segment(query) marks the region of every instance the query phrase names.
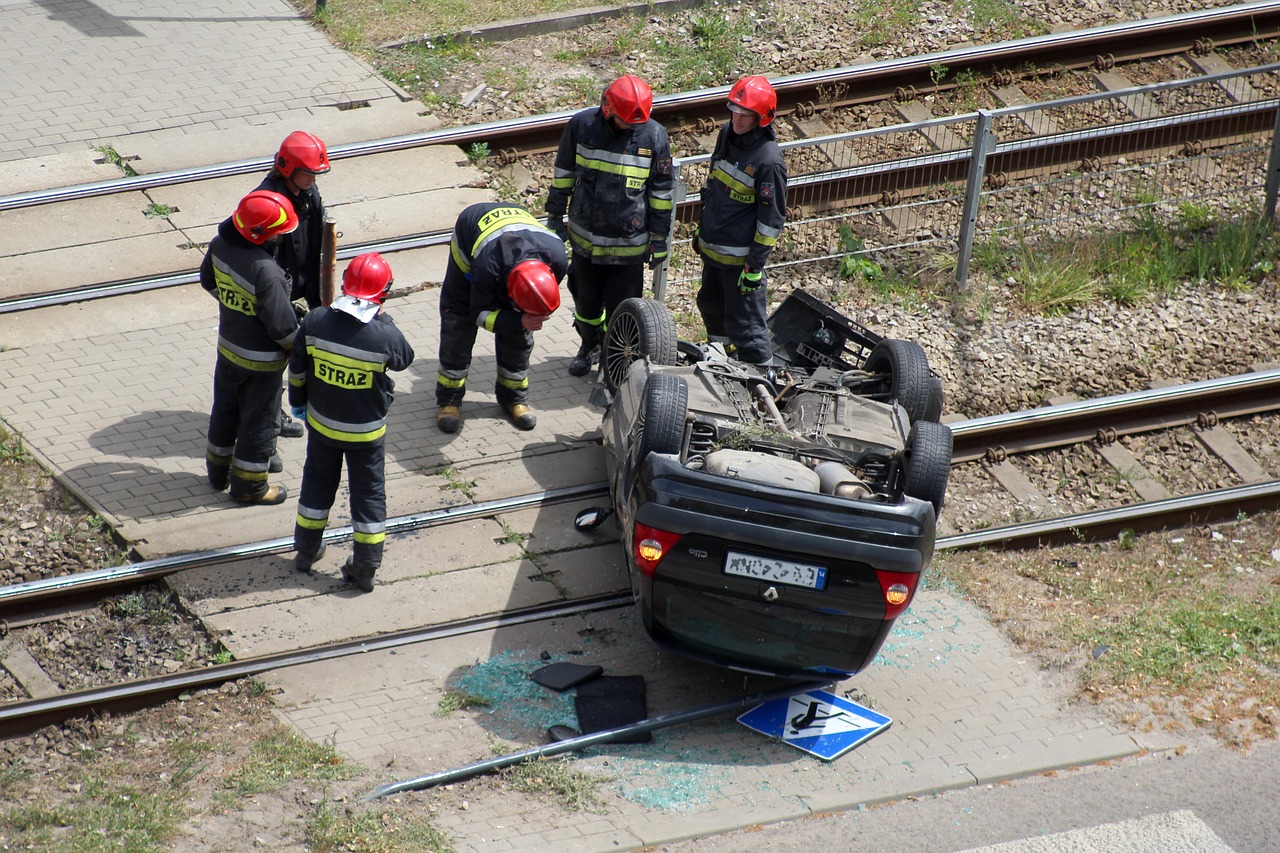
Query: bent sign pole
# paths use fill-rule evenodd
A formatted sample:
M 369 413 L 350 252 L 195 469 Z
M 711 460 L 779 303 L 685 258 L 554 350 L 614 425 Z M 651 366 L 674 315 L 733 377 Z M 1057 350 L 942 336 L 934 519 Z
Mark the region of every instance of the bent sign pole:
M 381 786 L 364 797 L 365 803 L 390 795 L 460 781 L 484 773 L 515 765 L 529 759 L 547 758 L 605 743 L 626 736 L 645 733 L 679 724 L 735 711 L 745 707 L 788 697 L 833 685 L 831 680 L 805 680 L 772 690 L 682 711 L 673 712 L 616 728 L 580 736 L 502 756 L 454 769 Z

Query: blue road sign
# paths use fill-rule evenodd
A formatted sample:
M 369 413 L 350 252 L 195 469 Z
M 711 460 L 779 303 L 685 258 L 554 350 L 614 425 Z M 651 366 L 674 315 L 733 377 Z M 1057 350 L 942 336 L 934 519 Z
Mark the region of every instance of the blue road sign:
M 828 761 L 833 760 L 891 726 L 891 719 L 849 700 L 821 690 L 816 690 L 761 704 L 739 716 L 739 722 L 767 736 L 776 737 L 797 748 Z

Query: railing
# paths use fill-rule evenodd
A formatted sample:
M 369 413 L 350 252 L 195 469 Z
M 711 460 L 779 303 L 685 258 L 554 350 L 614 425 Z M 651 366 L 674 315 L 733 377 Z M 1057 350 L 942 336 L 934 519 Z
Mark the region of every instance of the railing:
M 1018 241 L 1078 239 L 1083 232 L 1132 228 L 1138 216 L 1172 224 L 1188 204 L 1200 206 L 1217 216 L 1261 215 L 1273 220 L 1280 183 L 1280 63 L 1249 69 L 965 114 L 951 117 L 791 141 L 780 144 L 788 167 L 788 225 L 769 263 L 770 270 L 822 263 L 835 272 L 849 258 L 862 258 L 900 270 L 931 268 L 948 273 L 962 286 L 968 282 L 975 247 L 1008 246 Z M 674 224 L 669 267 L 655 276 L 655 294 L 663 296 L 668 285 L 697 283 L 701 266 L 691 249 L 692 222 Z M 709 155 L 676 159 L 677 201 L 705 183 Z

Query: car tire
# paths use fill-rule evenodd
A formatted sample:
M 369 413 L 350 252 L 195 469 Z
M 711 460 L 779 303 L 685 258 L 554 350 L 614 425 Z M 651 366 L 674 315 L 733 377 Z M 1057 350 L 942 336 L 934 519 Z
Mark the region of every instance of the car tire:
M 605 385 L 610 392 L 615 392 L 626 376 L 632 363 L 643 358 L 648 358 L 657 365 L 678 365 L 680 356 L 677 347 L 677 333 L 674 319 L 665 305 L 658 301 L 646 298 L 630 298 L 621 302 L 608 321 L 608 330 L 601 355 Z
M 914 341 L 887 338 L 882 340 L 873 348 L 864 365 L 864 370 L 870 373 L 884 375 L 883 392 L 888 400 L 897 403 L 905 409 L 912 423 L 929 419 L 932 398 L 931 375 L 927 357 L 922 347 Z
M 940 513 L 948 483 L 953 447 L 953 436 L 949 426 L 930 421 L 920 421 L 913 425 L 905 457 L 905 474 L 903 490 L 905 494 L 932 504 L 936 514 Z
M 638 440 L 639 446 L 639 458 L 643 459 L 651 452 L 678 455 L 682 449 L 688 405 L 688 387 L 683 377 L 661 373 L 655 373 L 650 376 L 645 388 L 644 407 Z

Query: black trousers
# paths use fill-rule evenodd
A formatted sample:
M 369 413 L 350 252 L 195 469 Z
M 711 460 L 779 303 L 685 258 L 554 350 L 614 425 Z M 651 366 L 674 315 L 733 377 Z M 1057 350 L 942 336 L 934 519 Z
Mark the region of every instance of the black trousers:
M 339 447 L 308 428 L 307 448 L 294 533 L 294 547 L 299 554 L 314 555 L 319 549 L 337 493 L 345 460 L 350 494 L 353 529 L 353 564 L 356 569 L 375 570 L 381 565 L 385 537 L 386 517 L 385 474 L 385 441 L 381 439 L 361 448 Z
M 478 328 L 469 317 L 441 310 L 441 336 L 439 354 L 439 372 L 436 390 L 436 401 L 439 406 L 460 405 L 465 394 L 467 378 Z M 521 329 L 515 332 L 495 332 L 497 371 L 495 383 L 495 395 L 500 405 L 507 406 L 526 402 L 528 398 L 528 374 L 534 339 L 531 332 Z
M 641 263 L 618 265 L 599 264 L 575 255 L 571 262 L 568 273 L 568 288 L 574 300 L 574 324 L 586 351 L 599 345 L 608 321 L 623 300 L 643 295 L 645 265 Z
M 211 483 L 220 489 L 229 480 L 232 497 L 254 499 L 267 492 L 269 460 L 274 450 L 280 406 L 280 393 L 283 371 L 253 371 L 241 367 L 220 356 L 215 364 L 213 398 L 207 441 L 206 464 Z
M 756 364 L 768 364 L 772 358 L 772 347 L 767 325 L 766 276 L 763 272 L 759 288 L 749 293 L 742 293 L 738 283 L 742 267 L 722 267 L 704 262 L 701 283 L 696 299 L 697 305 L 710 339 L 730 342 L 734 348 L 734 357 L 741 361 Z

